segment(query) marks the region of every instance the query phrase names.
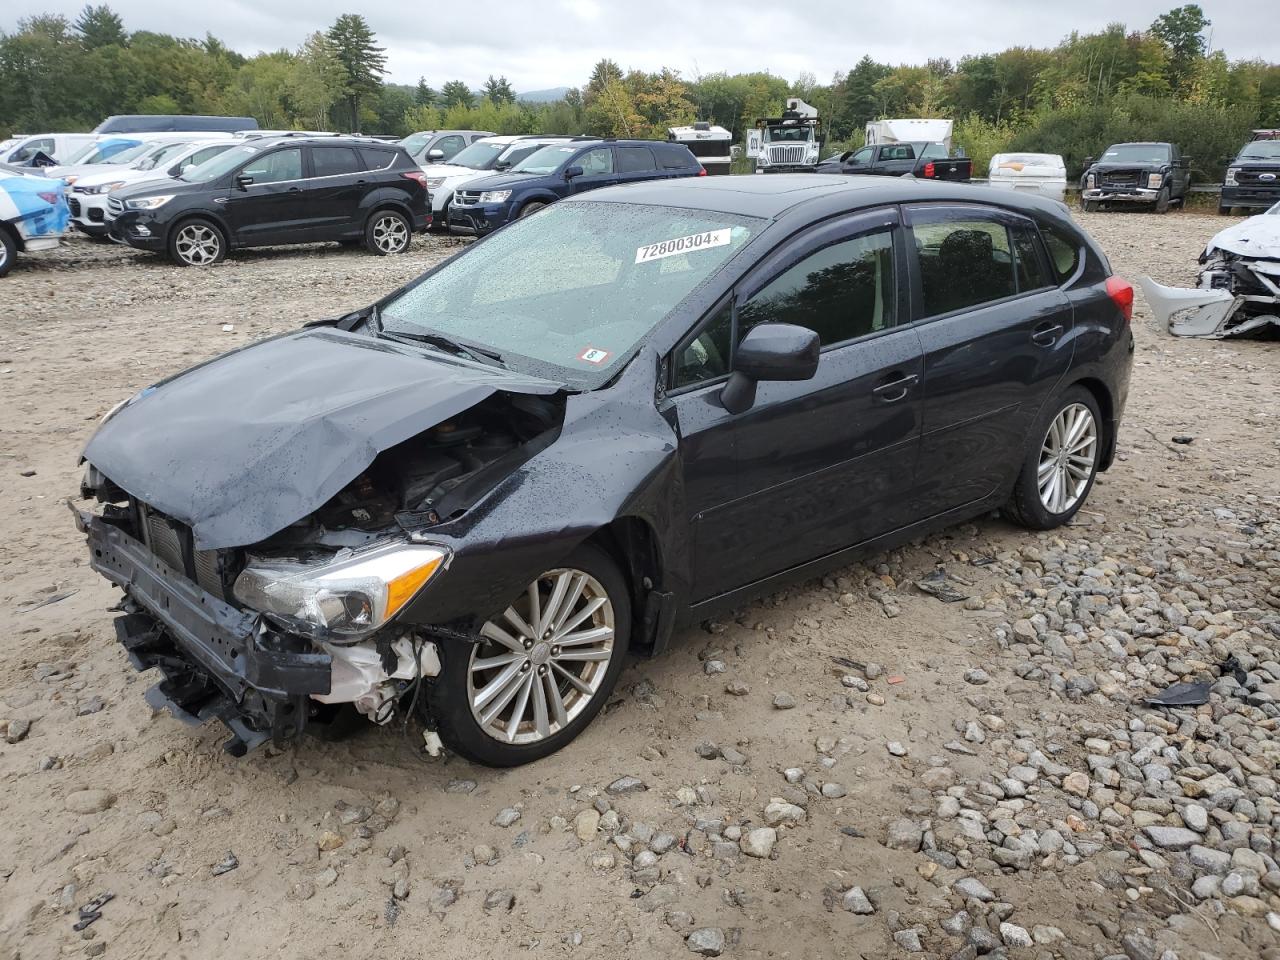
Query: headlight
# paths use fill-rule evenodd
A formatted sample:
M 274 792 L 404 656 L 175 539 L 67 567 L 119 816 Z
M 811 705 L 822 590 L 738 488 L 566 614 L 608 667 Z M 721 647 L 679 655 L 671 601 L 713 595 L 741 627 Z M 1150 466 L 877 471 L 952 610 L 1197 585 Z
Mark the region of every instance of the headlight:
M 446 179 L 445 177 L 429 177 L 424 181 L 428 189 L 433 191 L 439 189 Z
M 1237 174 L 1240 168 L 1229 167 L 1226 172 L 1225 185 L 1238 185 Z
M 84 193 L 92 195 L 97 195 L 109 193 L 113 190 L 125 185 L 126 181 L 115 182 L 82 188 Z
M 1162 174 L 1149 174 L 1147 185 L 1149 189 L 1158 189 L 1162 186 L 1164 178 Z
M 162 206 L 173 198 L 173 195 L 160 195 L 162 196 L 148 197 L 128 200 L 125 204 L 126 208 L 137 210 L 146 210 L 155 209 Z
M 78 177 L 77 175 L 69 175 L 62 178 L 67 185 L 69 186 L 73 184 L 77 181 Z
M 497 190 L 495 191 L 482 191 L 478 200 L 482 203 L 498 203 L 507 201 L 511 194 L 512 190 Z
M 232 592 L 239 601 L 251 609 L 299 619 L 350 641 L 363 637 L 385 625 L 446 563 L 450 553 L 442 547 L 397 542 L 369 551 L 340 554 L 336 559 L 318 563 L 252 558 L 236 580 Z
M 1086 189 L 1093 189 L 1096 184 L 1096 177 L 1094 173 L 1088 173 L 1085 179 Z

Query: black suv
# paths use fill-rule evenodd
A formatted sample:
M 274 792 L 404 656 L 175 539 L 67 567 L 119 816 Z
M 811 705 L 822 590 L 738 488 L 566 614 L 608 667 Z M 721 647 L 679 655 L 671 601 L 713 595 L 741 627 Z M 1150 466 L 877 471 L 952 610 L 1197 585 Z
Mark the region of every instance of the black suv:
M 456 193 L 449 209 L 449 228 L 484 235 L 516 219 L 530 214 L 557 200 L 601 187 L 644 181 L 707 175 L 705 170 L 686 145 L 660 140 L 580 140 L 550 145 L 530 155 L 506 173 L 473 181 Z
M 141 249 L 165 252 L 179 265 L 202 266 L 220 262 L 230 248 L 331 241 L 361 243 L 378 256 L 406 251 L 413 233 L 430 227 L 430 209 L 424 173 L 400 146 L 358 137 L 305 138 L 282 136 L 257 139 L 233 148 L 170 181 L 148 183 L 116 192 L 108 202 L 109 234 L 115 239 Z
M 1228 161 L 1220 199 L 1219 214 L 1229 214 L 1235 206 L 1250 209 L 1267 209 L 1280 201 L 1280 130 L 1260 130 L 1253 133 L 1255 139 L 1243 146 L 1236 157 Z
M 1085 160 L 1086 169 L 1081 181 L 1082 204 L 1085 211 L 1096 211 L 1101 205 L 1124 204 L 1138 204 L 1151 205 L 1156 213 L 1166 213 L 1172 203 L 1184 204 L 1190 185 L 1190 158 L 1181 155 L 1177 145 L 1168 143 L 1141 142 L 1110 145 L 1098 160 L 1091 157 Z

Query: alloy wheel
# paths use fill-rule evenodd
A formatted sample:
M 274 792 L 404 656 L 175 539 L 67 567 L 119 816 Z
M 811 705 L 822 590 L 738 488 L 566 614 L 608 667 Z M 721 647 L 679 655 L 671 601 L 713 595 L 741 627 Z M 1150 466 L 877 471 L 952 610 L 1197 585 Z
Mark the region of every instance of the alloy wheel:
M 1043 442 L 1038 466 L 1037 483 L 1042 506 L 1051 514 L 1065 513 L 1074 507 L 1083 497 L 1094 474 L 1098 452 L 1098 432 L 1096 420 L 1088 407 L 1081 403 L 1072 403 L 1059 412 L 1050 425 Z
M 480 632 L 485 642 L 473 646 L 467 673 L 467 694 L 473 717 L 485 734 L 504 743 L 537 743 L 561 731 L 586 709 L 600 690 L 615 652 L 614 607 L 600 581 L 578 569 L 556 569 L 543 574 L 499 617 L 485 623 Z
M 216 261 L 221 251 L 221 237 L 215 229 L 202 224 L 189 224 L 180 228 L 174 242 L 174 247 L 179 257 L 189 265 L 198 266 L 206 265 Z
M 407 247 L 409 240 L 409 232 L 403 220 L 397 216 L 387 215 L 381 217 L 375 222 L 373 230 L 373 242 L 384 253 L 390 254 L 400 252 Z

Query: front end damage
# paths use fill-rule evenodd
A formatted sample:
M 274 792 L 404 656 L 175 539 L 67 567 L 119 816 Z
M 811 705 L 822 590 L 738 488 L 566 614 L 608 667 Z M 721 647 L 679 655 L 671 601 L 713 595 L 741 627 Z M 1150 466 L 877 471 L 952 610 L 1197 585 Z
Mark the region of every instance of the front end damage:
M 220 719 L 233 733 L 225 748 L 238 757 L 270 739 L 280 743 L 299 736 L 309 725 L 335 721 L 344 705 L 380 725 L 417 698 L 415 687 L 440 674 L 439 640 L 462 635 L 448 624 L 409 623 L 401 614 L 430 581 L 445 576 L 455 552 L 448 536 L 435 536 L 552 441 L 563 423 L 564 396 L 545 383 L 513 381 L 505 391 L 486 372 L 429 365 L 418 355 L 365 344 L 364 372 L 345 369 L 346 386 L 330 388 L 321 408 L 280 414 L 260 387 L 237 415 L 208 406 L 210 387 L 229 392 L 222 405 L 232 404 L 240 362 L 231 354 L 150 390 L 110 415 L 86 448 L 82 496 L 101 506 L 75 510 L 77 526 L 87 537 L 92 568 L 123 590 L 116 634 L 136 669 L 161 672 L 146 699 L 191 724 Z M 311 331 L 288 339 L 290 355 L 315 375 L 350 343 L 336 331 Z M 393 430 L 383 430 L 370 410 L 391 405 L 402 411 Z M 406 395 L 398 383 L 427 380 L 429 403 Z M 250 349 L 260 374 L 276 340 Z M 216 447 L 219 476 L 211 462 L 193 463 L 200 449 Z M 292 517 L 279 513 L 282 501 L 304 512 Z M 135 446 L 160 444 L 146 459 Z
M 1202 266 L 1196 289 L 1165 287 L 1146 276 L 1139 283 L 1160 326 L 1172 336 L 1214 339 L 1250 335 L 1275 334 L 1280 331 L 1280 204 L 1266 214 L 1250 218 L 1215 235 L 1198 260 Z

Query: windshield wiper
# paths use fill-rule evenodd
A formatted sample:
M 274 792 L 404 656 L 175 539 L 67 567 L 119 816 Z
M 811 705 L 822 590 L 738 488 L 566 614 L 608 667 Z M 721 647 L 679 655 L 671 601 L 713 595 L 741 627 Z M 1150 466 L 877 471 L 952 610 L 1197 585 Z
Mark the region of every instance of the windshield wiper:
M 476 362 L 506 367 L 500 354 L 494 351 L 470 345 L 464 345 L 443 335 L 435 333 L 420 333 L 388 330 L 379 322 L 379 335 L 391 339 L 416 343 L 423 343 L 442 351 L 454 354 Z

